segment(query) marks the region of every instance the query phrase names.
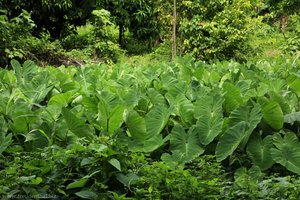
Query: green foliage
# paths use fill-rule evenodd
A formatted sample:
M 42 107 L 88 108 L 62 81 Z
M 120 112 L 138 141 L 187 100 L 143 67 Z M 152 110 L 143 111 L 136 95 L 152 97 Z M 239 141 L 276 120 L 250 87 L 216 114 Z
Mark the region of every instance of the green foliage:
M 87 60 L 94 59 L 99 60 L 106 63 L 117 62 L 121 56 L 125 52 L 119 48 L 117 39 L 116 28 L 111 21 L 110 13 L 108 11 L 101 9 L 103 10 L 95 10 L 91 13 L 95 16 L 92 24 L 87 24 L 83 26 L 77 28 L 76 32 L 69 35 L 62 39 L 61 40 L 62 47 L 68 51 L 72 51 L 68 53 L 74 56 L 74 52 L 79 52 L 79 55 L 75 55 L 77 57 L 81 57 Z
M 142 168 L 139 173 L 140 177 L 139 181 L 136 182 L 130 186 L 132 188 L 135 198 L 140 199 L 187 199 L 194 198 L 199 195 L 203 199 L 209 199 L 221 197 L 220 193 L 220 189 L 228 183 L 222 182 L 224 177 L 219 165 L 212 160 L 212 158 L 207 156 L 203 158 L 199 158 L 188 164 L 189 168 L 186 170 L 181 166 L 174 169 L 171 168 L 167 165 L 161 162 L 156 162 L 151 165 L 146 166 Z
M 0 191 L 0 195 L 35 194 L 52 194 L 70 199 L 83 198 L 95 199 L 108 198 L 127 199 L 156 198 L 183 198 L 183 194 L 189 197 L 202 194 L 207 199 L 215 198 L 222 199 L 228 196 L 234 198 L 256 198 L 267 197 L 263 190 L 258 189 L 259 183 L 272 195 L 276 195 L 276 188 L 272 188 L 260 171 L 272 174 L 279 171 L 282 175 L 299 174 L 298 135 L 299 125 L 298 121 L 299 99 L 296 86 L 298 69 L 293 66 L 291 60 L 271 63 L 265 62 L 242 64 L 226 61 L 209 64 L 194 61 L 191 57 L 183 57 L 172 63 L 166 63 L 135 67 L 129 64 L 103 65 L 89 65 L 81 67 L 56 67 L 40 68 L 30 60 L 21 64 L 15 60 L 11 61 L 12 70 L 0 69 L 0 138 L 0 150 L 2 162 L 0 166 Z M 299 182 L 288 183 L 284 184 L 292 196 L 298 194 L 290 188 L 299 188 Z M 236 171 L 234 184 L 229 178 Z M 278 195 L 285 195 L 282 190 L 278 188 Z M 228 178 L 222 169 L 229 170 Z M 205 157 L 212 153 L 214 159 Z M 276 180 L 271 178 L 269 181 L 275 184 Z
M 207 60 L 217 59 L 221 60 L 233 58 L 239 60 L 244 60 L 246 52 L 250 52 L 246 42 L 249 35 L 251 33 L 250 22 L 251 15 L 255 15 L 254 10 L 254 5 L 249 1 L 246 2 L 237 0 L 232 2 L 230 1 L 183 1 L 182 6 L 183 14 L 183 18 L 180 22 L 180 32 L 185 40 L 183 45 L 185 53 L 191 53 L 196 59 Z M 252 9 L 253 10 L 252 14 L 247 13 Z
M 275 162 L 279 163 L 284 166 L 289 170 L 295 173 L 300 174 L 300 167 L 299 169 L 300 163 L 299 165 L 300 159 L 299 154 L 295 153 L 300 150 L 299 149 L 300 147 L 299 143 L 300 144 L 297 137 L 294 133 L 286 133 L 283 139 L 280 135 L 281 134 L 275 134 L 273 138 L 275 148 L 272 148 L 271 151 L 272 156 Z
M 4 66 L 9 63 L 9 59 L 24 59 L 26 56 L 26 50 L 25 52 L 26 42 L 24 45 L 24 41 L 30 37 L 30 31 L 35 25 L 31 19 L 29 13 L 23 9 L 21 14 L 11 19 L 8 18 L 7 10 L 0 10 L 0 36 L 1 40 L 0 49 L 0 66 Z
M 254 165 L 260 166 L 258 167 L 262 170 L 264 170 L 269 169 L 274 163 L 274 162 L 271 156 L 271 149 L 273 146 L 272 140 L 272 136 L 266 136 L 263 140 L 259 134 L 252 134 L 254 135 L 250 138 L 249 143 L 247 147 L 247 153 Z

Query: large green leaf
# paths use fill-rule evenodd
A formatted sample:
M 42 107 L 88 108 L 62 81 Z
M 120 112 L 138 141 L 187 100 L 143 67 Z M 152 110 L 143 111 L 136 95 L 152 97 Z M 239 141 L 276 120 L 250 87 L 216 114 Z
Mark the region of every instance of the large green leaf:
M 194 109 L 194 106 L 190 100 L 186 98 L 184 94 L 179 94 L 176 98 L 176 103 L 175 107 L 176 111 L 176 114 L 181 118 L 182 122 L 188 126 L 192 125 Z
M 219 135 L 219 134 L 222 130 L 223 119 L 222 106 L 224 99 L 220 96 L 205 96 L 201 98 L 195 103 L 195 109 L 194 116 L 198 119 L 197 122 L 197 127 L 198 135 L 200 142 L 204 145 L 206 145 L 213 141 L 215 137 Z
M 152 152 L 164 144 L 164 139 L 163 139 L 161 134 L 157 135 L 156 135 L 151 138 L 147 139 L 144 143 L 143 150 L 143 152 Z
M 218 162 L 222 161 L 223 160 L 230 155 L 236 150 L 243 140 L 245 136 L 245 133 L 248 127 L 248 123 L 247 123 L 243 121 L 241 122 L 240 122 L 234 126 L 231 127 L 226 131 L 224 133 L 221 137 L 217 145 L 216 150 L 216 158 Z
M 252 135 L 247 146 L 247 153 L 251 160 L 252 160 L 253 164 L 259 166 L 261 170 L 265 170 L 271 167 L 274 163 L 274 162 L 271 155 L 271 148 L 273 147 L 272 136 L 269 136 L 265 137 L 262 141 L 262 139 L 259 133 Z
M 118 128 L 120 128 L 123 122 L 123 114 L 125 109 L 123 105 L 118 105 L 111 110 L 109 118 L 108 127 L 108 132 L 110 135 L 115 132 Z
M 167 123 L 170 115 L 170 111 L 163 105 L 158 105 L 153 108 L 150 111 L 145 117 L 146 128 L 147 134 L 147 140 L 152 138 L 153 137 L 160 134 L 163 129 Z
M 293 124 L 295 122 L 300 122 L 300 112 L 293 112 L 295 113 L 286 114 L 284 117 L 284 122 L 286 123 Z
M 80 119 L 74 114 L 69 110 L 66 108 L 62 108 L 62 114 L 67 124 L 69 130 L 73 133 L 78 137 L 81 138 L 85 138 L 89 140 L 91 140 L 93 137 L 94 130 L 91 127 L 84 123 L 84 121 Z
M 300 144 L 297 137 L 294 133 L 286 133 L 283 139 L 280 134 L 276 133 L 273 138 L 273 143 L 275 147 L 271 149 L 271 153 L 272 157 L 275 162 L 280 164 L 285 167 L 289 170 L 300 175 L 300 153 L 299 155 L 300 149 Z
M 287 80 L 288 84 L 292 91 L 293 91 L 299 95 L 300 95 L 300 79 L 299 75 L 295 74 L 291 74 L 291 76 L 290 74 Z
M 132 110 L 127 110 L 124 115 L 124 120 L 128 128 L 129 132 L 133 139 L 139 142 L 140 143 L 144 143 L 144 142 L 146 139 L 147 133 L 146 128 L 146 124 L 144 118 L 139 115 L 136 111 Z
M 6 150 L 9 145 L 13 142 L 12 137 L 12 133 L 9 134 L 5 136 L 5 134 L 4 133 L 0 133 L 1 134 L 0 137 L 1 135 L 0 140 L 0 155 Z
M 225 108 L 226 112 L 230 113 L 232 111 L 236 108 L 240 106 L 243 102 L 243 97 L 242 99 L 240 88 L 239 88 L 231 83 L 225 82 L 223 85 L 223 90 L 225 94 Z
M 106 131 L 108 132 L 110 112 L 110 107 L 105 99 L 101 97 L 98 97 L 99 100 L 98 105 L 98 112 L 97 119 L 96 121 L 98 122 L 100 130 L 102 131 Z
M 191 161 L 204 152 L 204 149 L 202 145 L 199 141 L 197 132 L 194 127 L 190 128 L 187 134 L 184 129 L 181 125 L 177 124 L 173 128 L 170 134 L 170 144 L 172 153 L 176 155 L 180 155 L 180 160 L 177 162 L 182 163 Z
M 14 70 L 18 83 L 18 84 L 23 83 L 30 82 L 31 80 L 35 75 L 38 71 L 38 67 L 35 65 L 33 61 L 28 60 L 23 63 L 23 67 L 17 60 L 13 60 L 12 59 L 11 64 Z
M 284 116 L 282 110 L 280 106 L 277 102 L 273 101 L 270 101 L 263 105 L 262 109 L 263 117 L 267 124 L 271 126 L 271 128 L 277 131 L 281 129 L 283 126 L 284 120 Z
M 259 104 L 254 104 L 254 107 L 250 106 L 244 105 L 246 106 L 241 106 L 236 109 L 230 114 L 229 118 L 229 122 L 228 126 L 231 127 L 241 122 L 247 122 L 248 126 L 248 129 L 247 127 L 242 143 L 241 141 L 241 146 L 244 147 L 245 147 L 246 144 L 253 131 L 260 122 L 262 117 L 261 110 L 261 108 Z

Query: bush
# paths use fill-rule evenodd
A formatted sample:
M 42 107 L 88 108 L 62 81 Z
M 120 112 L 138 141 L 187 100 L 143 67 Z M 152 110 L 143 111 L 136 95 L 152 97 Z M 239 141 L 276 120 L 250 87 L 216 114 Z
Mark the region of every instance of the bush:
M 250 15 L 249 12 L 252 12 L 252 6 L 249 2 L 245 3 L 246 2 L 235 1 L 235 3 L 230 3 L 230 1 L 223 1 L 219 2 L 211 1 L 208 3 L 198 2 L 194 4 L 186 4 L 185 6 L 187 9 L 188 16 L 181 21 L 180 31 L 184 39 L 183 47 L 184 49 L 184 53 L 191 53 L 196 58 L 202 60 L 210 60 L 215 59 L 222 60 L 226 59 L 227 60 L 233 58 L 237 60 L 245 60 L 245 56 L 250 49 L 246 42 L 248 36 L 251 32 L 249 25 L 248 19 Z M 192 12 L 198 12 L 193 15 L 189 16 Z
M 89 23 L 84 26 L 78 27 L 76 31 L 66 37 L 61 41 L 63 48 L 72 52 L 67 53 L 81 58 L 88 57 L 94 57 L 95 59 L 99 59 L 103 62 L 117 62 L 120 57 L 124 52 L 117 43 L 117 30 L 115 26 L 111 23 L 110 18 L 110 13 L 105 10 L 96 10 L 92 12 L 95 16 L 93 23 Z
M 4 66 L 8 64 L 10 59 L 24 59 L 26 55 L 26 39 L 31 38 L 30 30 L 35 26 L 28 12 L 24 10 L 22 12 L 19 16 L 12 19 L 8 19 L 6 10 L 0 10 L 0 47 L 0 65 L 4 67 Z
M 130 186 L 130 187 L 134 194 L 133 196 L 138 199 L 192 199 L 196 197 L 203 199 L 218 199 L 220 196 L 222 188 L 226 184 L 225 175 L 221 169 L 220 165 L 210 156 L 202 156 L 187 165 L 185 169 L 183 166 L 172 167 L 165 163 L 161 162 L 155 162 L 149 165 L 143 166 L 138 173 L 140 179 Z

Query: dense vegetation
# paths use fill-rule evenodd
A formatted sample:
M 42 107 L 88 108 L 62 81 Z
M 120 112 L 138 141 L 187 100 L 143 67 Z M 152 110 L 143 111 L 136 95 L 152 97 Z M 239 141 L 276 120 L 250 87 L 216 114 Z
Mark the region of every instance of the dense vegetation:
M 0 1 L 0 95 L 0 197 L 6 199 L 12 198 L 39 199 L 193 199 L 300 199 L 300 140 L 300 115 L 299 26 L 298 1 L 260 0 L 177 1 L 177 53 L 181 55 L 171 61 L 173 1 L 132 0 L 120 1 L 105 0 L 85 1 L 60 0 L 16 1 Z

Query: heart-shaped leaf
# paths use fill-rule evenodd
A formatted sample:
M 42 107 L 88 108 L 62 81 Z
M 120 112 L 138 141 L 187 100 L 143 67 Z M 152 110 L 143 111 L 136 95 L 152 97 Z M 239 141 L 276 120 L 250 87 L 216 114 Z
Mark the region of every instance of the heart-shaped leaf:
M 272 157 L 275 162 L 280 164 L 285 167 L 289 170 L 300 175 L 300 153 L 299 155 L 300 149 L 300 144 L 297 137 L 294 133 L 286 133 L 283 139 L 279 133 L 278 133 L 274 135 L 273 139 L 273 143 L 275 147 L 271 149 L 271 153 Z
M 245 137 L 245 133 L 248 127 L 248 125 L 246 122 L 242 121 L 235 125 L 236 126 L 231 127 L 226 131 L 224 133 L 221 137 L 217 145 L 215 155 L 216 153 L 216 158 L 218 162 L 222 161 L 223 160 L 234 152 L 238 147 L 244 138 Z
M 198 118 L 197 123 L 197 129 L 200 142 L 204 145 L 206 145 L 213 141 L 215 137 L 219 135 L 219 134 L 222 130 L 223 119 L 222 106 L 224 100 L 220 97 L 210 96 L 205 96 L 201 98 L 195 103 L 195 118 Z
M 271 149 L 273 146 L 272 136 L 268 136 L 266 137 L 262 140 L 261 136 L 258 133 L 253 135 L 252 136 L 249 141 L 247 147 L 247 153 L 251 160 L 252 160 L 253 164 L 259 166 L 261 170 L 265 170 L 271 167 L 274 163 L 274 162 L 271 155 Z
M 89 140 L 90 140 L 93 138 L 93 134 L 94 130 L 89 126 L 86 124 L 74 114 L 69 110 L 66 108 L 62 108 L 62 114 L 67 124 L 69 130 L 73 133 L 78 137 L 81 138 L 85 138 Z
M 198 138 L 198 134 L 194 126 L 186 133 L 184 129 L 181 125 L 177 124 L 173 128 L 170 134 L 170 140 L 171 150 L 173 154 L 179 154 L 180 156 L 180 160 L 178 160 L 179 163 L 183 163 L 191 161 L 204 152 L 204 149 Z
M 277 131 L 281 129 L 283 126 L 284 120 L 284 116 L 282 110 L 280 106 L 277 102 L 273 101 L 270 101 L 268 102 L 262 106 L 262 109 L 263 117 L 267 124 L 271 126 L 271 128 Z

